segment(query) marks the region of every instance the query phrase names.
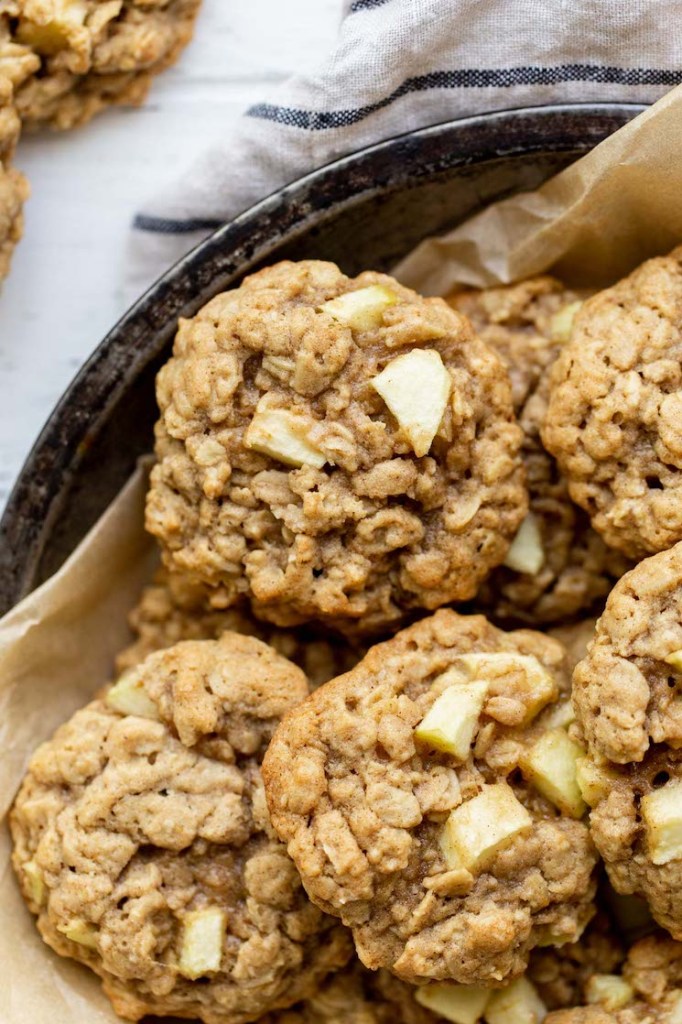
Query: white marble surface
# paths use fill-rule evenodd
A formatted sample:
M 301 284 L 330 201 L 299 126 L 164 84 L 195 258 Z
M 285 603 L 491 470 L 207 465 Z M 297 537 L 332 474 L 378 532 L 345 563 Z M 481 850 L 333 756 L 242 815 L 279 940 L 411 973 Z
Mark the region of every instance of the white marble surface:
M 341 0 L 204 0 L 194 41 L 175 67 L 158 78 L 144 107 L 108 111 L 75 133 L 39 135 L 22 140 L 16 162 L 31 181 L 32 196 L 27 205 L 25 237 L 16 252 L 12 271 L 0 294 L 0 503 L 2 507 L 25 457 L 57 399 L 81 365 L 123 311 L 122 280 L 126 238 L 131 217 L 159 182 L 170 180 L 219 133 L 229 132 L 230 123 L 272 86 L 292 73 L 312 69 L 332 44 L 340 19 Z

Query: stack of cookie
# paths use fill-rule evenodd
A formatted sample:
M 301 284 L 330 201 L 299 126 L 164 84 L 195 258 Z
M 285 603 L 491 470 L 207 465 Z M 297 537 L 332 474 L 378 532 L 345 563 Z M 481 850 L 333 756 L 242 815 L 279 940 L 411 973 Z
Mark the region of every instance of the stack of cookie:
M 682 1021 L 682 579 L 682 416 L 682 250 L 648 263 L 613 288 L 588 297 L 545 277 L 508 287 L 426 300 L 381 273 L 349 279 L 330 263 L 283 263 L 257 273 L 180 325 L 172 357 L 159 374 L 156 456 L 147 502 L 147 528 L 159 541 L 164 565 L 131 614 L 134 642 L 118 657 L 117 678 L 35 753 L 12 813 L 15 871 L 45 942 L 96 971 L 118 1015 L 135 1021 L 149 1014 L 201 1019 L 209 1024 L 327 1022 L 451 1024 L 627 1024 Z M 602 864 L 617 892 L 647 900 L 646 935 L 628 948 L 611 916 Z
M 26 179 L 10 166 L 22 124 L 28 130 L 44 127 L 67 129 L 83 124 L 102 108 L 114 104 L 141 104 L 155 75 L 173 63 L 189 40 L 201 0 L 0 0 L 0 280 L 8 273 L 12 251 L 22 232 L 22 208 L 29 191 Z

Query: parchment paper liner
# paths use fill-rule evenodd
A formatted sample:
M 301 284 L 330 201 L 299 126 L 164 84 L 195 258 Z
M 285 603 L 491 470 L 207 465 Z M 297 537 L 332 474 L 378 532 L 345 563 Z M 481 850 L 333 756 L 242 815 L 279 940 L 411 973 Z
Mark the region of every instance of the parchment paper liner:
M 682 90 L 681 86 L 534 193 L 521 194 L 497 204 L 445 236 L 421 244 L 395 271 L 402 281 L 427 294 L 444 294 L 458 283 L 481 286 L 504 283 L 551 269 L 572 285 L 609 284 L 651 255 L 664 253 L 682 240 Z M 110 677 L 113 656 L 127 641 L 126 614 L 150 574 L 156 555 L 142 528 L 145 474 L 139 470 L 60 571 L 0 621 L 0 797 L 5 815 L 33 749 Z M 5 1024 L 114 1024 L 118 1020 L 101 992 L 98 979 L 86 969 L 54 955 L 41 940 L 18 891 L 9 863 L 9 835 L 3 824 L 0 845 L 0 1020 Z

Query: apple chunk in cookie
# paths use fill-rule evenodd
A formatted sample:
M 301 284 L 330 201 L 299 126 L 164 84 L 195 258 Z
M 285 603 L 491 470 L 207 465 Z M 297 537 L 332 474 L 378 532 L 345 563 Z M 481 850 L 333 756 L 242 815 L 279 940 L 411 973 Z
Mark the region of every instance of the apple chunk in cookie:
M 258 616 L 285 628 L 315 618 L 347 631 L 379 632 L 415 610 L 471 598 L 489 570 L 502 561 L 527 509 L 519 451 L 521 432 L 513 417 L 509 377 L 495 354 L 475 336 L 467 320 L 439 299 L 424 299 L 387 276 L 368 272 L 350 280 L 329 262 L 281 263 L 247 278 L 238 289 L 217 296 L 191 320 L 181 322 L 172 357 L 158 376 L 157 458 L 147 504 L 147 527 L 160 541 L 166 566 L 211 587 L 225 608 L 247 598 Z
M 479 616 L 463 616 L 445 609 L 376 646 L 349 673 L 325 685 L 291 713 L 276 732 L 263 764 L 266 792 L 274 826 L 285 842 L 312 900 L 352 928 L 359 956 L 369 968 L 384 967 L 410 983 L 451 980 L 466 985 L 492 985 L 521 974 L 535 945 L 574 942 L 592 914 L 594 851 L 582 814 L 584 806 L 576 787 L 576 757 L 581 752 L 556 723 L 570 688 L 563 648 L 554 639 L 529 631 L 504 633 Z M 562 756 L 549 757 L 543 747 L 548 738 Z
M 308 694 L 303 672 L 255 638 L 226 633 L 217 641 L 187 641 L 152 655 L 117 681 L 104 695 L 76 713 L 34 755 L 12 811 L 13 867 L 44 941 L 59 954 L 80 961 L 98 973 L 117 1014 L 135 1021 L 146 1015 L 199 1018 L 207 1024 L 240 1024 L 305 998 L 328 972 L 344 965 L 352 948 L 344 929 L 308 902 L 296 871 L 269 823 L 260 772 L 262 755 L 280 718 Z
M 587 756 L 579 761 L 578 780 L 591 811 L 592 833 L 615 889 L 624 893 L 638 893 L 646 898 L 657 921 L 682 940 L 682 582 L 682 542 L 671 549 L 648 558 L 621 579 L 612 592 L 585 657 L 574 671 L 573 701 Z

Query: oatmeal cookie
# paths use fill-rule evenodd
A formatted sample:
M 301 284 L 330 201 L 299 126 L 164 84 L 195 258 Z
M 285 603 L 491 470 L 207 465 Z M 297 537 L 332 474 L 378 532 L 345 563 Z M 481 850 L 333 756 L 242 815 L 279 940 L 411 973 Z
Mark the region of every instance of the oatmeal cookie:
M 10 74 L 11 49 L 2 34 L 2 24 L 0 20 L 0 281 L 8 274 L 13 251 L 23 232 L 23 206 L 29 192 L 27 179 L 11 165 L 19 137 L 21 124 L 16 109 L 14 95 L 15 81 L 19 79 L 18 69 L 15 75 Z
M 25 0 L 0 0 L 0 17 L 14 49 L 13 58 L 33 67 L 16 92 L 17 107 L 23 123 L 29 127 L 49 126 L 60 129 L 68 129 L 87 121 L 102 108 L 115 104 L 138 104 L 143 101 L 155 75 L 174 63 L 191 38 L 200 0 Z
M 447 1021 L 501 1024 L 518 1021 L 534 1024 L 543 1019 L 546 1009 L 537 986 L 525 975 L 510 984 L 496 989 L 463 986 L 450 982 L 437 982 L 422 986 L 407 985 L 385 970 L 369 971 L 356 962 L 343 971 L 335 973 L 323 981 L 314 995 L 294 1007 L 260 1020 L 257 1024 L 338 1024 L 340 1020 L 352 1024 L 442 1024 Z
M 595 853 L 582 815 L 586 809 L 577 789 L 574 761 L 581 752 L 563 729 L 570 716 L 561 698 L 570 689 L 563 648 L 556 640 L 530 630 L 504 634 L 480 616 L 462 616 L 444 609 L 373 648 L 350 673 L 325 685 L 290 714 L 276 733 L 263 763 L 266 791 L 273 823 L 296 863 L 311 899 L 352 928 L 360 959 L 370 968 L 386 967 L 408 982 L 449 979 L 465 984 L 494 984 L 522 973 L 534 945 L 576 941 L 593 912 Z
M 417 990 L 413 987 L 401 982 L 386 971 L 371 972 L 363 968 L 356 960 L 346 968 L 329 976 L 321 982 L 314 994 L 294 1007 L 259 1020 L 257 1024 L 338 1024 L 342 1021 L 346 1024 L 394 1024 L 397 1020 L 402 1024 L 434 1024 L 443 1019 L 418 1003 L 415 997 Z
M 3 169 L 4 173 L 8 172 L 10 163 L 13 156 L 20 131 L 20 125 L 13 102 L 13 88 L 9 79 L 5 78 L 0 73 L 0 165 Z
M 467 321 L 438 299 L 423 299 L 386 276 L 368 272 L 350 280 L 329 262 L 280 263 L 247 279 L 239 289 L 215 297 L 193 320 L 181 322 L 172 360 L 159 373 L 157 395 L 161 412 L 147 512 L 147 528 L 161 541 L 167 566 L 222 589 L 229 605 L 248 593 L 258 615 L 284 627 L 313 618 L 379 631 L 411 609 L 430 608 L 471 597 L 488 569 L 502 560 L 527 507 L 518 450 L 522 434 L 513 419 L 508 378 L 496 355 L 474 336 Z
M 138 664 L 149 654 L 184 640 L 218 639 L 224 632 L 229 631 L 257 637 L 304 670 L 311 687 L 316 687 L 353 667 L 366 652 L 362 646 L 328 632 L 324 634 L 309 628 L 284 630 L 259 621 L 243 606 L 224 609 L 211 607 L 211 593 L 203 585 L 192 582 L 180 574 L 171 574 L 161 568 L 152 584 L 145 587 L 137 605 L 130 614 L 129 621 L 135 640 L 120 653 L 116 660 L 116 668 L 119 673 Z
M 496 350 L 510 373 L 515 410 L 524 433 L 522 452 L 531 509 L 503 564 L 483 583 L 475 604 L 498 621 L 507 624 L 548 625 L 586 612 L 602 601 L 629 565 L 621 554 L 608 548 L 591 526 L 588 515 L 571 501 L 567 482 L 539 438 L 549 396 L 549 370 L 571 332 L 573 320 L 583 299 L 553 278 L 543 276 L 505 287 L 463 292 L 450 297 L 449 301 L 471 318 L 478 335 Z
M 581 300 L 581 295 L 568 289 L 557 279 L 543 275 L 511 285 L 484 289 L 468 289 L 454 292 L 446 297 L 449 304 L 469 318 L 478 336 L 496 351 L 507 368 L 512 382 L 512 397 L 515 410 L 519 413 L 537 388 L 545 370 L 554 362 L 566 337 L 574 313 Z
M 478 989 L 449 982 L 437 982 L 422 986 L 409 985 L 384 970 L 368 971 L 355 960 L 345 969 L 325 979 L 313 995 L 296 1006 L 261 1020 L 258 1024 L 337 1024 L 341 1020 L 356 1024 L 435 1024 L 446 1021 L 473 1021 L 474 1017 L 492 1024 L 509 1024 L 514 1021 L 539 1022 L 548 1010 L 577 1006 L 585 1001 L 587 983 L 595 973 L 602 975 L 620 972 L 625 954 L 615 937 L 608 917 L 601 911 L 590 924 L 579 941 L 555 948 L 546 947 L 532 951 L 527 974 L 508 985 L 497 988 Z
M 0 282 L 9 272 L 13 252 L 23 233 L 23 206 L 29 194 L 29 189 L 27 179 L 3 157 L 0 149 Z M 0 77 L 0 122 L 3 117 L 3 108 L 2 93 L 4 82 Z M 3 140 L 0 136 L 0 147 Z
M 610 595 L 586 657 L 576 667 L 573 678 L 573 698 L 577 719 L 588 752 L 583 789 L 591 808 L 592 835 L 604 859 L 614 888 L 620 892 L 642 894 L 648 901 L 655 919 L 682 940 L 682 831 L 678 843 L 676 830 L 682 829 L 682 586 L 682 544 L 645 560 L 622 578 Z
M 657 933 L 639 941 L 629 951 L 621 972 L 615 973 L 597 971 L 587 983 L 585 993 L 588 1005 L 551 1014 L 546 1019 L 547 1024 L 676 1024 L 682 1012 L 682 944 L 661 933 Z
M 682 547 L 681 543 L 671 549 L 644 560 L 622 578 L 610 594 L 587 656 L 578 666 L 574 675 L 573 700 L 590 755 L 623 765 L 642 762 L 659 744 L 676 749 L 682 748 L 682 703 L 680 699 L 682 660 Z
M 334 919 L 325 916 L 307 900 L 295 868 L 269 824 L 260 773 L 260 760 L 279 719 L 308 693 L 303 673 L 257 639 L 227 633 L 218 641 L 188 641 L 153 655 L 118 681 L 105 695 L 78 712 L 34 755 L 12 811 L 13 863 L 24 896 L 36 916 L 42 937 L 57 953 L 81 961 L 98 973 L 117 1013 L 135 1021 L 147 1014 L 200 1018 L 208 1024 L 239 1024 L 306 997 L 327 972 L 343 965 L 350 955 L 350 941 Z
M 682 751 L 654 746 L 643 762 L 620 766 L 589 758 L 580 770 L 582 792 L 591 809 L 590 818 L 591 835 L 603 859 L 612 885 L 620 893 L 641 895 L 646 899 L 655 920 L 677 938 L 682 938 L 682 897 L 680 890 L 682 875 L 682 850 L 676 844 L 675 833 L 680 817 L 679 806 L 682 802 L 679 792 L 682 781 Z
M 554 948 L 550 947 L 539 948 L 533 951 L 530 958 L 527 976 L 533 982 L 547 1009 L 552 1010 L 575 1006 L 585 1001 L 587 984 L 594 974 L 611 975 L 620 971 L 625 955 L 608 915 L 600 910 L 578 941 Z
M 591 515 L 592 524 L 609 545 L 636 559 L 667 548 L 682 539 L 682 331 L 679 324 L 682 311 L 682 247 L 665 257 L 649 260 L 615 286 L 589 298 L 577 313 L 570 341 L 552 369 L 551 394 L 542 437 L 568 479 L 572 498 Z

